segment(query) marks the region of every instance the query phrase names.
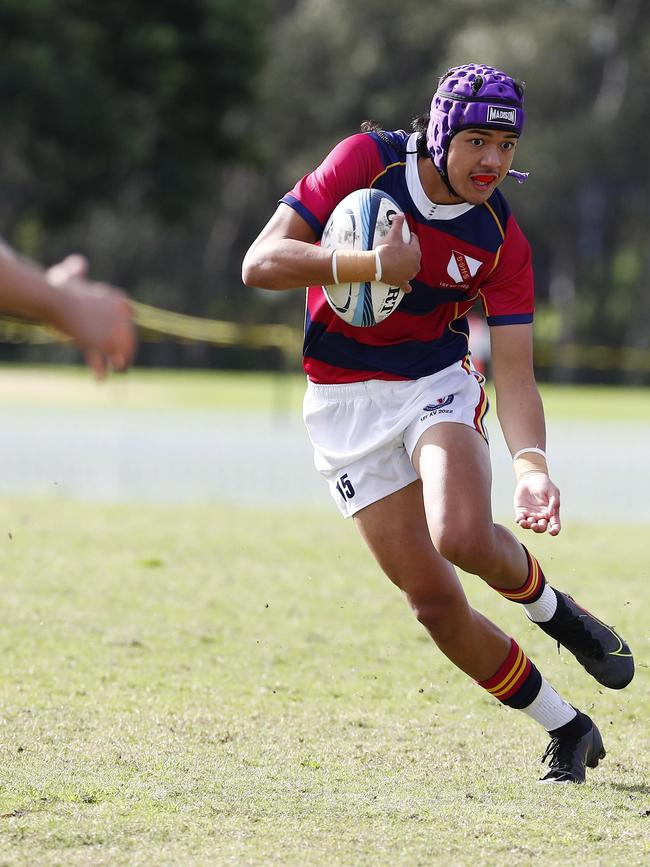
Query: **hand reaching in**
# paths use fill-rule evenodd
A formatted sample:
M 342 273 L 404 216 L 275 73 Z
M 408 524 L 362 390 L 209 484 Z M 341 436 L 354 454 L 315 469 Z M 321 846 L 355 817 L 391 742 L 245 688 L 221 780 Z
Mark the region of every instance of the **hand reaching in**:
M 87 260 L 81 255 L 71 255 L 47 270 L 46 277 L 49 284 L 59 290 L 52 323 L 70 337 L 84 354 L 87 363 L 98 379 L 104 378 L 109 370 L 126 371 L 133 358 L 136 346 L 136 339 L 131 305 L 125 295 L 112 286 L 87 280 Z

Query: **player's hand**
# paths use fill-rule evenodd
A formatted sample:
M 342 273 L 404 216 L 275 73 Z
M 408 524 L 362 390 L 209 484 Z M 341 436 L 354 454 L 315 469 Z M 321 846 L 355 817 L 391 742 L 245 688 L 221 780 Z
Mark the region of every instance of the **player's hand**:
M 406 293 L 412 292 L 412 288 L 409 282 L 420 270 L 421 253 L 419 241 L 417 235 L 411 233 L 409 242 L 405 242 L 403 237 L 404 215 L 400 214 L 394 217 L 389 231 L 383 243 L 377 246 L 382 264 L 382 276 L 381 281 L 391 286 L 397 286 Z
M 561 531 L 560 512 L 560 491 L 545 473 L 535 472 L 524 475 L 519 481 L 515 490 L 514 499 L 515 516 L 517 524 L 524 529 L 529 529 L 537 533 L 543 533 L 547 531 L 553 537 Z
M 114 287 L 87 280 L 87 261 L 82 255 L 71 255 L 45 272 L 48 282 L 59 290 L 59 294 L 54 324 L 63 332 L 70 336 L 84 354 L 87 363 L 97 378 L 104 378 L 109 370 L 125 371 L 132 361 L 136 347 L 136 338 L 131 305 L 125 295 Z

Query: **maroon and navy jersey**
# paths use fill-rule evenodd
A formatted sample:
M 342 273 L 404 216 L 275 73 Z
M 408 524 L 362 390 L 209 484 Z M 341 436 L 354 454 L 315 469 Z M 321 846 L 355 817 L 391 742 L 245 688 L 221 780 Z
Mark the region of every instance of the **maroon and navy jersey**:
M 533 283 L 530 247 L 498 188 L 483 205 L 436 205 L 425 196 L 417 173 L 416 134 L 383 131 L 353 135 L 336 146 L 317 169 L 300 180 L 281 201 L 295 209 L 320 237 L 331 212 L 344 197 L 356 189 L 375 188 L 390 194 L 403 209 L 410 231 L 418 236 L 422 252 L 421 269 L 411 283 L 412 288 L 389 318 L 371 327 L 358 327 L 347 324 L 329 307 L 321 286 L 308 287 L 304 347 L 304 370 L 315 383 L 344 383 L 371 379 L 408 380 L 430 375 L 466 357 L 468 350 L 467 313 L 480 298 L 489 326 L 533 322 Z

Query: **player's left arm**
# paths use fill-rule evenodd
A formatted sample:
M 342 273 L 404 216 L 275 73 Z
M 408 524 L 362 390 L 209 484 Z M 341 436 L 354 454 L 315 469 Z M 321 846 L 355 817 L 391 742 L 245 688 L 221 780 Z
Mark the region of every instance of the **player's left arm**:
M 498 418 L 507 444 L 513 456 L 523 452 L 515 462 L 515 471 L 518 478 L 514 498 L 516 521 L 521 527 L 539 533 L 547 531 L 553 536 L 560 532 L 560 492 L 549 476 L 545 458 L 537 452 L 524 452 L 530 448 L 546 451 L 546 427 L 542 400 L 534 377 L 532 324 L 495 325 L 490 328 L 492 373 L 495 387 Z

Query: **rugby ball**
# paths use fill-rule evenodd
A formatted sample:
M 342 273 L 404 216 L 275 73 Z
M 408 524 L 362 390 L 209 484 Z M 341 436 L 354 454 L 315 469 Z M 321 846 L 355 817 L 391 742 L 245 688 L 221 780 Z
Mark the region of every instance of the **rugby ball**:
M 321 240 L 321 246 L 330 249 L 369 251 L 385 241 L 394 217 L 404 212 L 392 197 L 382 191 L 374 189 L 360 189 L 348 195 L 336 207 L 326 223 Z M 324 295 L 334 312 L 346 322 L 354 326 L 368 327 L 384 321 L 396 308 L 404 295 L 402 290 L 377 281 L 366 281 L 323 286 Z M 402 234 L 405 243 L 410 242 L 410 231 L 404 221 Z

